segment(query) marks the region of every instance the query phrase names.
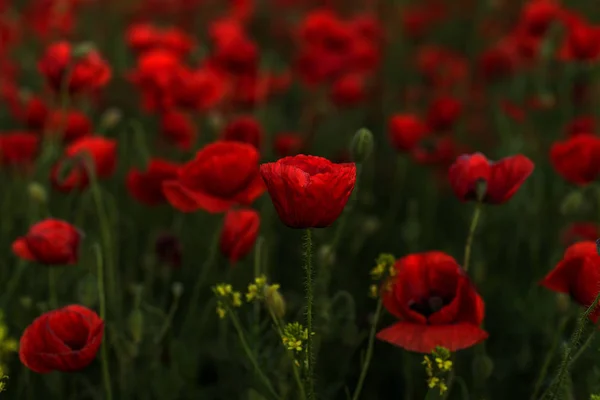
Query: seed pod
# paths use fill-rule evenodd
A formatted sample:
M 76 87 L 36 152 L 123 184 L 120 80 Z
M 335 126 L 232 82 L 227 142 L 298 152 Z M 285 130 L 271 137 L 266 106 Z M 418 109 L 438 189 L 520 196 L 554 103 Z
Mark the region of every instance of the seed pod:
M 364 128 L 355 133 L 350 146 L 350 150 L 353 160 L 358 163 L 362 163 L 366 161 L 369 157 L 373 151 L 374 145 L 374 141 L 373 134 L 367 129 Z

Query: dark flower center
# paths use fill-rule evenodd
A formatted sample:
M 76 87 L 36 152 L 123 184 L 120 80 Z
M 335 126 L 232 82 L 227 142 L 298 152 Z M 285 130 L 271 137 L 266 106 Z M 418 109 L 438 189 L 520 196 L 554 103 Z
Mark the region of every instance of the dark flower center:
M 83 337 L 69 339 L 64 341 L 65 345 L 67 345 L 71 350 L 76 351 L 82 350 L 86 345 L 87 343 L 87 337 L 83 336 Z
M 417 302 L 413 301 L 409 302 L 409 308 L 414 311 L 426 317 L 430 316 L 449 304 L 451 301 L 451 299 L 445 299 L 441 297 L 437 296 L 432 296 Z

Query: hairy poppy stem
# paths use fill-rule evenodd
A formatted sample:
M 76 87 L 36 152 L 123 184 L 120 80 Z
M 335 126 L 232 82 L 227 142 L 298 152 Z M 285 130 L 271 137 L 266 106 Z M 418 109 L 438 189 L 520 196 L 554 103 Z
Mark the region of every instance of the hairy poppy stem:
M 97 270 L 97 275 L 98 293 L 100 312 L 100 317 L 105 324 L 106 322 L 106 300 L 104 284 L 104 267 L 101 248 L 98 244 L 94 244 L 94 250 L 96 258 Z M 112 391 L 109 366 L 108 363 L 108 353 L 107 338 L 105 337 L 102 343 L 102 371 L 105 394 L 107 400 L 112 400 Z M 107 332 L 105 329 L 105 336 L 107 336 Z
M 244 332 L 240 323 L 236 315 L 234 310 L 228 308 L 227 313 L 238 335 L 239 340 L 245 353 L 247 357 L 251 363 L 256 373 L 262 382 L 273 398 L 279 399 L 280 397 L 275 390 L 272 385 L 270 381 L 261 368 L 254 354 L 250 348 L 246 339 Z
M 377 325 L 381 314 L 382 308 L 382 300 L 380 296 L 378 301 L 374 318 L 370 331 L 367 350 L 358 383 L 355 390 L 352 400 L 358 400 L 360 397 L 365 378 L 366 378 L 373 352 L 374 345 L 374 341 L 376 333 Z
M 536 400 L 538 395 L 542 387 L 544 381 L 546 377 L 552 360 L 555 352 L 560 342 L 561 337 L 567 324 L 568 320 L 567 318 L 563 318 L 558 327 L 555 337 L 551 346 L 546 356 L 537 380 L 534 387 L 534 391 L 529 400 Z
M 469 268 L 473 240 L 476 228 L 478 224 L 481 213 L 482 203 L 479 201 L 476 206 L 472 218 L 466 242 L 464 255 L 463 266 L 464 271 L 467 272 Z
M 585 310 L 585 311 L 580 317 L 575 330 L 568 346 L 564 353 L 562 361 L 556 376 L 546 391 L 540 399 L 559 400 L 559 393 L 563 385 L 563 382 L 568 371 L 574 359 L 573 352 L 580 340 L 584 330 L 587 319 L 596 308 L 600 302 L 600 293 L 598 293 L 592 305 Z M 597 329 L 596 324 L 593 328 Z
M 313 281 L 312 254 L 312 233 L 310 229 L 306 229 L 304 237 L 304 251 L 305 259 L 304 266 L 306 277 L 306 321 L 308 333 L 306 354 L 307 358 L 306 390 L 308 395 L 308 400 L 315 400 L 314 368 L 315 356 L 313 353 Z

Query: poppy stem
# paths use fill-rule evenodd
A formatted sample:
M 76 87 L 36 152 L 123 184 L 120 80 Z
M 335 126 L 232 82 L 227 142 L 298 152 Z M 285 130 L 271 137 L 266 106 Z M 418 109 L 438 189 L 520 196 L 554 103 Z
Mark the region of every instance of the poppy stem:
M 378 322 L 381 314 L 382 308 L 382 300 L 380 296 L 376 308 L 374 319 L 370 330 L 367 351 L 362 367 L 361 373 L 353 396 L 351 400 L 358 400 L 368 371 L 371 359 L 373 354 L 374 342 Z
M 468 272 L 471 255 L 472 245 L 475 232 L 477 226 L 481 215 L 482 205 L 481 201 L 479 201 L 476 206 L 473 214 L 468 234 L 466 242 L 464 255 L 463 266 L 464 271 Z
M 529 400 L 536 400 L 541 388 L 546 377 L 552 360 L 555 352 L 560 342 L 561 337 L 567 324 L 568 320 L 567 318 L 563 318 L 560 323 L 558 328 L 553 342 L 551 347 L 547 353 L 543 364 L 537 380 L 534 387 L 534 391 Z
M 216 260 L 219 246 L 219 242 L 222 229 L 222 223 L 215 229 L 213 238 L 211 242 L 208 256 L 204 264 L 193 289 L 189 305 L 188 311 L 184 320 L 182 332 L 185 332 L 195 317 L 202 290 Z
M 98 244 L 94 244 L 93 248 L 96 257 L 97 271 L 98 296 L 100 311 L 100 317 L 105 323 L 106 319 L 106 298 L 104 284 L 104 267 L 101 248 Z M 106 400 L 112 400 L 112 391 L 109 366 L 108 363 L 108 352 L 107 339 L 105 338 L 102 343 L 102 373 Z M 107 336 L 106 330 L 104 335 Z
M 591 306 L 586 309 L 579 319 L 575 330 L 572 335 L 570 342 L 564 353 L 562 361 L 556 376 L 553 380 L 546 392 L 542 395 L 541 399 L 557 400 L 559 397 L 559 393 L 563 385 L 563 382 L 574 359 L 573 352 L 581 339 L 585 326 L 587 320 L 592 313 L 597 307 L 600 302 L 600 293 L 598 293 Z
M 315 400 L 314 370 L 315 356 L 313 352 L 313 283 L 312 250 L 312 233 L 310 229 L 306 229 L 304 237 L 304 253 L 305 259 L 304 266 L 306 278 L 306 323 L 308 333 L 306 355 L 307 360 L 306 389 L 309 400 Z
M 244 332 L 240 323 L 235 313 L 235 311 L 230 308 L 227 310 L 227 314 L 233 325 L 238 335 L 239 340 L 246 355 L 249 360 L 254 368 L 255 372 L 263 383 L 265 387 L 270 393 L 273 398 L 279 399 L 280 397 L 275 390 L 272 385 L 270 381 L 261 368 L 254 354 L 250 348 L 246 339 Z

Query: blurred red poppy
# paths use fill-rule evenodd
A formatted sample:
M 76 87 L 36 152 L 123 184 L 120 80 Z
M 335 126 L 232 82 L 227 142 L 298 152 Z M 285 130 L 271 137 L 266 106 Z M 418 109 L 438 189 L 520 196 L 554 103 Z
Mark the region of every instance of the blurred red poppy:
M 567 245 L 571 245 L 577 242 L 582 241 L 594 241 L 600 238 L 600 227 L 598 224 L 591 222 L 578 222 L 570 225 L 562 232 L 561 239 L 562 243 Z
M 69 143 L 81 138 L 92 134 L 92 124 L 88 117 L 83 113 L 77 110 L 65 111 L 58 110 L 51 113 L 46 121 L 45 130 L 50 134 L 60 137 L 64 142 Z
M 24 132 L 12 132 L 0 135 L 0 165 L 4 166 L 25 167 L 29 167 L 33 165 L 38 154 L 40 141 L 38 136 L 32 133 Z
M 77 263 L 79 255 L 79 248 L 82 235 L 78 229 L 67 222 L 56 219 L 46 219 L 31 226 L 27 234 L 15 240 L 12 245 L 12 249 L 14 254 L 23 259 L 49 265 L 69 265 Z
M 92 310 L 80 305 L 70 305 L 65 307 L 45 313 L 33 321 L 25 330 L 20 341 L 19 356 L 22 363 L 36 373 L 47 373 L 52 371 L 71 372 L 81 370 L 87 366 L 94 360 L 103 340 L 104 323 L 100 317 Z
M 565 128 L 566 134 L 568 136 L 576 136 L 582 134 L 590 134 L 596 132 L 596 126 L 595 117 L 587 115 L 582 115 L 570 121 Z
M 117 148 L 117 144 L 116 140 L 97 136 L 90 136 L 78 140 L 69 145 L 64 152 L 64 158 L 54 165 L 51 171 L 51 177 L 52 185 L 58 190 L 67 192 L 76 189 L 85 189 L 89 184 L 89 177 L 86 164 L 87 160 L 78 158 L 86 155 L 93 164 L 95 176 L 99 179 L 109 178 L 114 172 L 116 168 L 117 156 L 116 152 Z M 68 162 L 72 163 L 67 170 L 65 176 L 61 176 L 62 170 L 66 167 Z
M 445 96 L 446 97 L 439 97 L 430 104 L 427 116 L 427 123 L 434 131 L 444 131 L 452 128 L 462 114 L 462 103 L 458 100 L 454 98 Z
M 273 144 L 274 150 L 276 154 L 280 157 L 284 157 L 288 156 L 297 155 L 301 150 L 303 146 L 303 138 L 299 135 L 295 133 L 280 133 L 275 136 Z
M 555 170 L 566 180 L 571 183 L 579 185 L 586 185 L 596 180 L 600 175 L 600 138 L 594 136 L 590 134 L 581 134 L 564 141 L 554 143 L 550 151 L 550 160 Z
M 589 307 L 594 301 L 598 293 L 600 285 L 600 256 L 597 249 L 596 243 L 592 241 L 586 241 L 577 243 L 569 247 L 566 251 L 563 258 L 551 272 L 541 281 L 541 285 L 553 291 L 561 293 L 567 293 L 578 303 L 584 307 Z M 596 308 L 589 317 L 595 323 L 600 313 L 600 308 Z
M 239 116 L 227 124 L 223 130 L 221 137 L 223 140 L 236 141 L 249 144 L 260 150 L 264 133 L 261 125 L 253 116 Z
M 482 201 L 491 204 L 502 204 L 509 200 L 516 192 L 533 171 L 534 163 L 522 154 L 504 158 L 496 162 L 489 161 L 481 152 L 470 155 L 464 155 L 458 158 L 449 170 L 449 181 L 457 197 L 463 202 L 477 200 L 478 196 L 477 190 L 479 182 L 485 183 Z
M 131 196 L 140 203 L 150 206 L 154 206 L 166 202 L 166 198 L 163 193 L 162 189 L 162 185 L 165 181 L 174 179 L 178 176 L 179 165 L 165 160 L 155 158 L 149 161 L 147 170 L 143 172 L 133 167 L 129 172 L 126 179 L 126 186 Z
M 58 42 L 48 47 L 39 64 L 39 68 L 51 89 L 58 93 L 62 92 L 64 84 L 69 93 L 90 92 L 102 87 L 108 82 L 111 77 L 111 70 L 109 65 L 103 60 L 98 52 L 94 50 L 87 51 L 84 55 L 76 56 L 71 45 L 67 42 Z
M 356 165 L 352 163 L 336 164 L 324 158 L 304 155 L 299 155 L 291 157 L 286 157 L 275 162 L 261 165 L 260 171 L 279 217 L 286 226 L 293 228 L 322 228 L 330 226 L 341 214 L 354 188 L 356 180 Z
M 383 303 L 387 310 L 401 321 L 377 333 L 378 338 L 407 350 L 422 353 L 430 353 L 437 346 L 445 347 L 451 351 L 455 351 L 470 347 L 486 339 L 489 334 L 480 328 L 484 318 L 484 302 L 475 290 L 466 274 L 452 257 L 438 250 L 406 256 L 398 260 L 394 266 L 396 273 L 391 282 L 382 289 Z
M 191 212 L 201 209 L 213 213 L 217 213 L 226 211 L 236 204 L 250 204 L 264 192 L 265 188 L 259 173 L 259 154 L 255 147 L 244 143 L 229 141 L 219 141 L 206 146 L 197 153 L 194 159 L 181 167 L 177 179 L 163 182 L 163 192 L 171 205 L 182 212 Z
M 413 150 L 420 141 L 429 134 L 429 129 L 425 123 L 420 118 L 415 115 L 409 114 L 396 114 L 391 117 L 388 126 L 388 134 L 393 147 L 400 152 L 405 152 Z
M 195 124 L 187 114 L 178 111 L 172 110 L 162 114 L 160 125 L 160 133 L 161 137 L 171 144 L 182 150 L 190 150 L 196 139 L 198 134 Z
M 228 211 L 225 217 L 223 228 L 220 239 L 220 248 L 222 253 L 233 263 L 244 257 L 252 250 L 258 234 L 260 225 L 260 216 L 255 210 L 247 209 L 233 210 Z

